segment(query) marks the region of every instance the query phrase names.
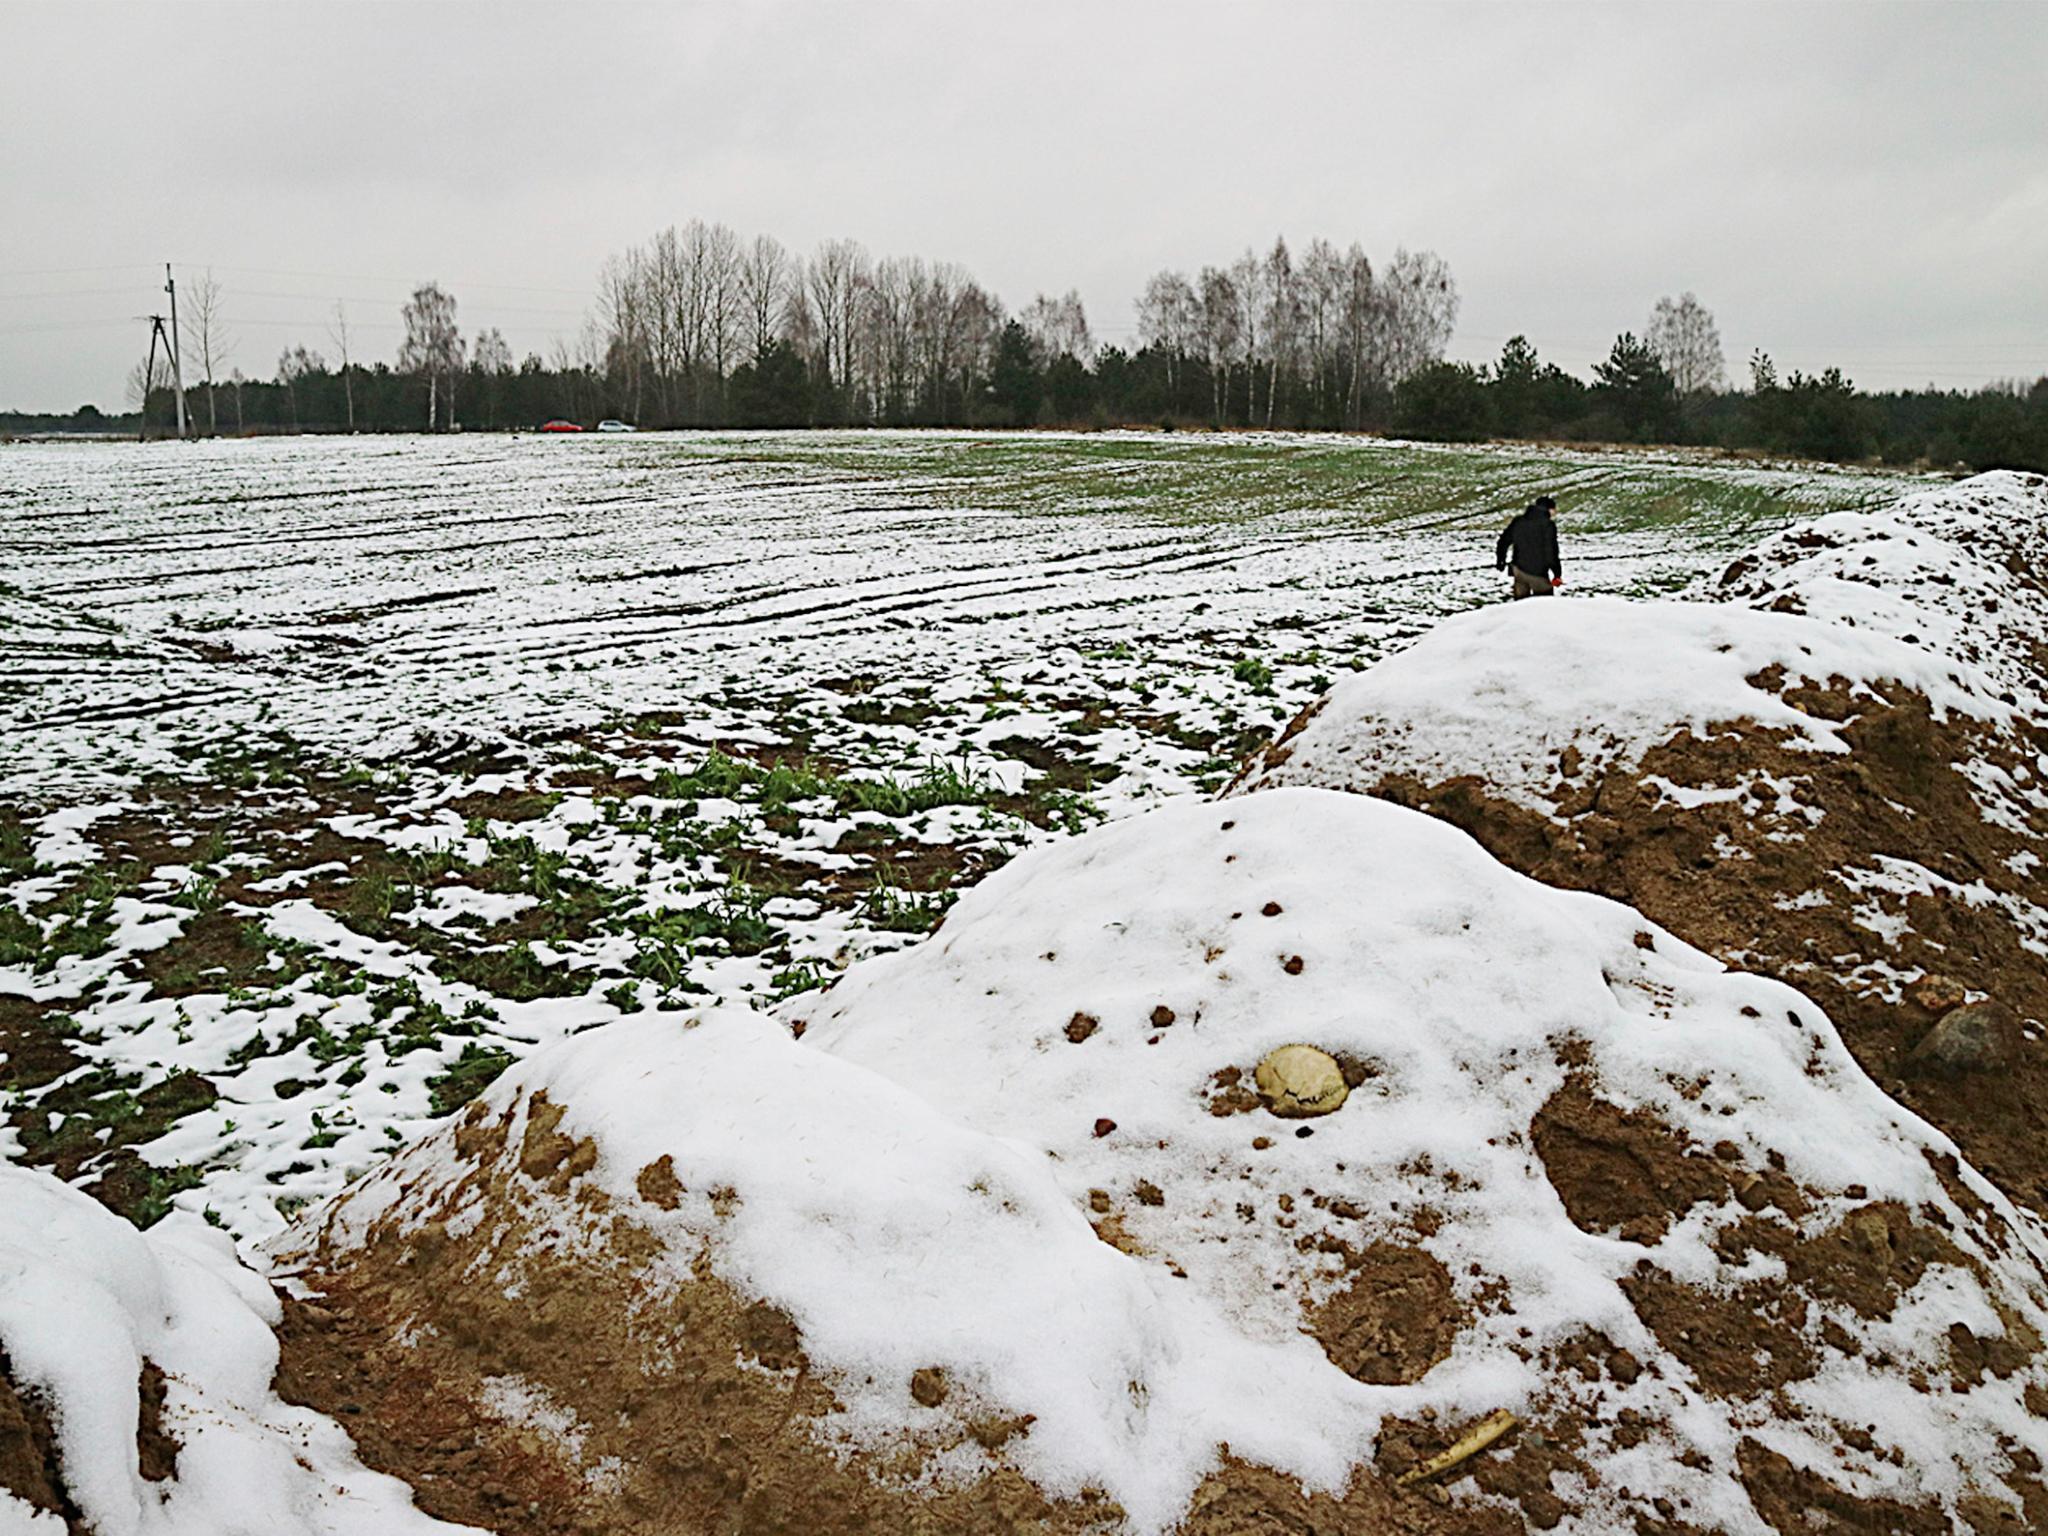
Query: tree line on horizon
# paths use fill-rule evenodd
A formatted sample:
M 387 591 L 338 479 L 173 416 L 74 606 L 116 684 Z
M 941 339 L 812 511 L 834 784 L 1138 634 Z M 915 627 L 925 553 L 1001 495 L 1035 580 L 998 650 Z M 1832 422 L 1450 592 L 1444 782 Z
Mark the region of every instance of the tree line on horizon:
M 1187 428 L 1373 431 L 1446 442 L 1493 438 L 1706 445 L 1821 458 L 2048 470 L 2048 378 L 1961 391 L 1860 392 L 1837 370 L 1780 377 L 1769 356 L 1751 357 L 1747 389 L 1730 389 L 1713 315 L 1691 294 L 1659 300 L 1641 333 L 1623 332 L 1586 380 L 1542 360 L 1524 336 L 1512 337 L 1489 365 L 1445 361 L 1460 301 L 1449 267 L 1434 253 L 1400 251 L 1378 268 L 1361 248 L 1314 239 L 1296 253 L 1283 238 L 1225 264 L 1155 273 L 1138 298 L 1133 346 L 1097 344 L 1078 293 L 1039 296 L 1014 314 L 957 263 L 871 255 L 855 240 L 828 240 L 804 257 L 767 235 L 745 241 L 727 226 L 693 219 L 607 260 L 581 334 L 518 361 L 495 328 L 464 338 L 453 293 L 423 282 L 401 309 L 404 337 L 395 364 L 358 360 L 340 304 L 327 336 L 334 359 L 301 344 L 284 350 L 271 380 L 216 376 L 230 347 L 212 274 L 190 284 L 184 335 L 189 412 L 200 432 L 519 430 L 559 417 L 587 425 L 611 416 L 648 428 L 1153 426 Z M 89 407 L 69 418 L 0 415 L 0 431 L 59 426 L 158 431 L 173 419 L 166 362 L 130 380 L 131 417 L 104 416 Z

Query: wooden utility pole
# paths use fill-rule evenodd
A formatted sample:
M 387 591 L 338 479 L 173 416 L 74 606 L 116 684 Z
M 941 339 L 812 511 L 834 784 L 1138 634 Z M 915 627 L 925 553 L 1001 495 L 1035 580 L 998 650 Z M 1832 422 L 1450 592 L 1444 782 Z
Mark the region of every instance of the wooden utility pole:
M 187 437 L 187 417 L 177 339 L 178 335 L 175 286 L 170 264 L 166 263 L 166 280 L 165 290 L 170 297 L 170 326 L 167 342 L 173 374 L 173 382 L 176 401 L 178 434 L 181 439 Z M 157 324 L 162 329 L 162 321 Z
M 152 323 L 150 348 L 142 380 L 142 395 L 139 412 L 140 418 L 139 441 L 147 441 L 148 415 L 148 401 L 154 373 L 154 360 L 157 342 L 163 331 L 164 322 L 162 316 L 152 315 L 147 317 Z

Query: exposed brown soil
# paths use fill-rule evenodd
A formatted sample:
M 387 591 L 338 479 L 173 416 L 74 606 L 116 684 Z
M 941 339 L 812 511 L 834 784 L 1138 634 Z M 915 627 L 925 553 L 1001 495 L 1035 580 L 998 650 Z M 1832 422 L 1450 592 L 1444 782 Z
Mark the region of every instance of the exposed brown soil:
M 53 1005 L 13 996 L 0 995 L 0 1089 L 19 1094 L 43 1087 L 86 1063 L 72 1048 L 60 1026 L 61 1011 Z
M 134 957 L 133 968 L 158 996 L 178 998 L 225 991 L 253 983 L 270 967 L 269 950 L 249 933 L 249 917 L 219 909 L 190 918 L 179 936 L 166 945 Z
M 29 1504 L 32 1509 L 60 1516 L 74 1536 L 84 1536 L 85 1526 L 63 1482 L 54 1433 L 47 1413 L 33 1394 L 23 1392 L 17 1385 L 5 1350 L 0 1348 L 0 1488 Z
M 1661 1240 L 1672 1222 L 1700 1201 L 1720 1202 L 1727 1194 L 1731 1176 L 1722 1164 L 1688 1146 L 1688 1137 L 1643 1111 L 1626 1111 L 1594 1095 L 1586 1079 L 1574 1073 L 1545 1105 L 1533 1121 L 1533 1137 L 1543 1166 L 1574 1224 L 1590 1234 L 1618 1233 L 1625 1240 L 1653 1244 Z
M 1312 1312 L 1310 1329 L 1334 1364 L 1356 1379 L 1374 1385 L 1413 1384 L 1450 1354 L 1462 1320 L 1448 1273 L 1437 1259 L 1419 1248 L 1381 1242 L 1346 1258 L 1351 1273 L 1346 1283 Z
M 1782 1536 L 1811 1536 L 1815 1533 L 1870 1533 L 1876 1536 L 1947 1536 L 1952 1526 L 1938 1503 L 1910 1505 L 1891 1500 L 1860 1498 L 1801 1468 L 1754 1439 L 1744 1438 L 1737 1451 L 1744 1485 L 1760 1515 Z
M 2033 883 L 2006 862 L 2016 853 L 2048 847 L 2048 825 L 2018 835 L 1987 824 L 1956 764 L 1979 759 L 2017 768 L 2022 751 L 2048 750 L 2048 732 L 2033 730 L 2025 746 L 1959 718 L 1936 721 L 1923 697 L 1897 688 L 1878 706 L 1838 689 L 1800 694 L 1801 707 L 1848 722 L 1849 755 L 1808 753 L 1748 721 L 1714 726 L 1702 740 L 1685 731 L 1648 753 L 1639 769 L 1584 783 L 1558 780 L 1556 814 L 1546 815 L 1503 801 L 1472 776 L 1429 784 L 1401 774 L 1379 781 L 1372 792 L 1459 825 L 1507 865 L 1555 886 L 1590 890 L 1626 902 L 1696 946 L 1800 988 L 1825 1008 L 1864 1069 L 1891 1093 L 1956 1138 L 1973 1164 L 2015 1198 L 2048 1212 L 2048 1051 L 2021 1047 L 2018 1032 L 1991 1039 L 1996 1058 L 1973 1070 L 1938 1069 L 1913 1052 L 1937 1024 L 1940 989 L 1890 999 L 1884 978 L 1860 968 L 1869 960 L 1947 976 L 2008 1006 L 2020 1020 L 2048 1021 L 2048 964 L 2023 946 L 2020 933 L 1997 906 L 1926 895 L 1881 901 L 1906 924 L 1894 947 L 1852 920 L 1870 899 L 1847 888 L 1840 874 L 1885 857 L 1911 861 L 1953 882 L 2026 895 Z M 1793 798 L 1820 818 L 1781 812 L 1773 792 L 1682 808 L 1644 781 L 1654 777 L 1696 787 L 1750 785 L 1766 774 L 1793 783 Z M 1789 905 L 1807 891 L 1820 893 L 1808 906 Z
M 1450 1479 L 1469 1478 L 1480 1490 L 1518 1506 L 1521 1518 L 1510 1527 L 1519 1531 L 1553 1529 L 1578 1509 L 1555 1492 L 1550 1484 L 1554 1472 L 1584 1478 L 1591 1470 L 1580 1456 L 1582 1436 L 1573 1414 L 1543 1414 L 1539 1421 L 1524 1424 L 1488 1450 L 1449 1473 Z M 1432 1410 L 1417 1418 L 1388 1417 L 1382 1424 L 1374 1455 L 1375 1469 L 1392 1478 L 1410 1471 L 1453 1444 L 1472 1427 L 1469 1423 L 1440 1420 Z
M 438 1197 L 440 1218 L 407 1235 L 387 1217 L 358 1251 L 315 1248 L 304 1256 L 316 1302 L 287 1301 L 277 1388 L 289 1400 L 340 1416 L 368 1464 L 406 1479 L 428 1513 L 518 1536 L 763 1532 L 1068 1533 L 1099 1532 L 1120 1513 L 1097 1493 L 1054 1503 L 1004 1461 L 1001 1447 L 1031 1431 L 1030 1421 L 996 1414 L 966 1386 L 928 1368 L 908 1375 L 899 1388 L 929 1425 L 919 1440 L 891 1452 L 833 1453 L 819 1437 L 839 1409 L 830 1382 L 813 1371 L 791 1318 L 730 1288 L 701 1263 L 681 1282 L 655 1261 L 661 1249 L 635 1217 L 583 1182 L 596 1150 L 559 1132 L 559 1111 L 541 1099 L 516 1144 L 511 1111 L 493 1120 L 477 1105 L 454 1134 L 476 1172 Z M 1287 1478 L 1231 1458 L 1197 1493 L 1183 1530 L 1194 1536 L 1292 1532 L 1329 1536 L 1511 1536 L 1523 1523 L 1498 1509 L 1459 1506 L 1438 1489 L 1401 1490 L 1365 1471 L 1341 1499 L 1306 1494 Z M 486 1381 L 516 1377 L 579 1422 L 579 1444 L 490 1412 Z M 986 1457 L 979 1476 L 919 1484 L 932 1456 L 968 1447 Z M 658 1162 L 640 1173 L 641 1195 L 661 1210 L 689 1173 Z M 480 1193 L 490 1214 L 474 1229 L 453 1237 L 444 1218 Z M 557 1242 L 570 1225 L 598 1242 Z
M 529 790 L 505 790 L 492 793 L 475 792 L 444 802 L 441 808 L 453 812 L 466 820 L 476 817 L 495 822 L 518 823 L 540 819 L 552 809 L 554 798 L 545 793 Z
M 145 1360 L 140 1371 L 137 1442 L 140 1474 L 147 1480 L 160 1482 L 176 1478 L 181 1441 L 164 1429 L 162 1419 L 167 1390 L 166 1374 L 152 1361 Z

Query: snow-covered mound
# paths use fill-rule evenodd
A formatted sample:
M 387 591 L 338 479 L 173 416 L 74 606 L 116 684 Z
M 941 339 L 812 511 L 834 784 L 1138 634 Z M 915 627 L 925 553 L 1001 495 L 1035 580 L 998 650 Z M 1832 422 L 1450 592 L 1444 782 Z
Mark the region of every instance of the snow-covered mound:
M 2048 532 L 2048 477 L 1999 470 L 1942 488 L 1915 493 L 1884 509 L 1828 514 L 1777 535 L 1731 565 L 1719 581 L 1721 598 L 1808 615 L 1850 628 L 1887 634 L 1977 668 L 2015 705 L 2037 719 L 2043 714 L 2044 658 L 2048 658 L 2048 582 L 2042 579 L 2042 539 Z
M 1389 770 L 1427 777 L 1482 773 L 1498 795 L 1523 805 L 1547 806 L 1569 797 L 1573 776 L 1634 767 L 1680 727 L 1702 736 L 1711 725 L 1742 721 L 1790 729 L 1806 747 L 1839 746 L 1813 691 L 1841 681 L 1855 697 L 1903 685 L 1925 696 L 1938 714 L 1956 711 L 2000 724 L 2043 715 L 2041 657 L 2048 652 L 2048 587 L 2038 553 L 2048 533 L 2048 478 L 1999 471 L 1906 497 L 1881 512 L 1834 513 L 1774 536 L 1729 567 L 1711 604 L 1539 600 L 1478 609 L 1438 626 L 1412 648 L 1340 683 L 1254 764 L 1242 787 L 1300 783 L 1367 789 Z M 1560 775 L 1557 757 L 1575 747 L 1574 772 Z
M 1903 687 L 1927 697 L 1939 717 L 1959 712 L 1992 723 L 2013 718 L 1985 677 L 1902 640 L 1802 617 L 1717 603 L 1600 599 L 1527 601 L 1473 610 L 1441 624 L 1413 646 L 1341 682 L 1255 760 L 1240 789 L 1300 784 L 1369 791 L 1394 772 L 1430 780 L 1472 774 L 1503 800 L 1540 811 L 1569 800 L 1578 784 L 1640 769 L 1648 753 L 1680 732 L 1703 739 L 1737 721 L 1759 726 L 1808 753 L 1847 753 L 1843 715 L 1834 698 L 1845 681 L 1849 704 L 1883 705 L 1885 691 Z
M 239 1265 L 226 1238 L 187 1218 L 174 1218 L 146 1234 L 46 1173 L 0 1164 L 0 1532 L 134 1536 L 223 1536 L 227 1533 L 386 1536 L 454 1530 L 415 1511 L 405 1486 L 363 1468 L 334 1422 L 280 1401 L 271 1391 L 278 1305 L 262 1281 Z
M 1448 621 L 1405 652 L 1340 684 L 1248 768 L 1238 790 L 1311 784 L 1384 796 L 1462 825 L 1504 861 L 1547 882 L 1620 898 L 1727 961 L 1789 980 L 1824 1004 L 1873 1076 L 1951 1133 L 1985 1172 L 2036 1211 L 2048 1211 L 2048 913 L 2038 881 L 2048 846 L 2047 584 L 2038 552 L 2048 538 L 2048 479 L 2000 473 L 1909 496 L 1881 512 L 1835 514 L 1779 535 L 1735 562 L 1707 602 L 1542 601 L 1499 605 Z
M 864 964 L 773 1020 L 729 1010 L 620 1023 L 574 1038 L 515 1067 L 462 1119 L 306 1221 L 290 1259 L 322 1299 L 315 1322 L 287 1322 L 284 1376 L 312 1398 L 356 1403 L 362 1434 L 434 1510 L 522 1530 L 808 1529 L 1248 1531 L 1798 1530 L 1811 1510 L 1876 1528 L 2018 1530 L 2048 1519 L 2044 1259 L 1999 1193 L 1859 1072 L 1824 1015 L 1787 986 L 1723 968 L 1620 906 L 1524 880 L 1438 821 L 1361 796 L 1285 789 L 1221 805 L 1180 803 L 1023 856 L 965 897 L 932 942 Z M 1270 1114 L 1252 1085 L 1262 1058 L 1290 1043 L 1329 1053 L 1350 1090 L 1336 1111 L 1307 1119 Z M 1520 1428 L 1430 1486 L 1398 1487 L 1399 1476 L 1502 1409 Z

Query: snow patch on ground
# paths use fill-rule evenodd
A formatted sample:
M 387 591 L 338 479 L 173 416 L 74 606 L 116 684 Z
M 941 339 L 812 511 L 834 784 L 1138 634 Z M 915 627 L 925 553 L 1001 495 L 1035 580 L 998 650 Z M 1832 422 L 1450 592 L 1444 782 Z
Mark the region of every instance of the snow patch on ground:
M 278 1304 L 263 1281 L 237 1262 L 229 1239 L 193 1219 L 175 1217 L 145 1234 L 45 1173 L 0 1164 L 0 1337 L 17 1386 L 49 1406 L 68 1492 L 97 1536 L 211 1536 L 242 1531 L 294 1536 L 398 1536 L 460 1530 L 417 1513 L 405 1485 L 363 1469 L 342 1429 L 322 1415 L 286 1405 L 271 1392 Z M 168 1380 L 162 1426 L 179 1443 L 175 1477 L 159 1483 L 143 1478 L 138 1453 L 139 1382 L 145 1360 L 160 1367 Z M 28 1521 L 26 1504 L 0 1492 L 0 1526 L 41 1531 L 49 1521 Z

